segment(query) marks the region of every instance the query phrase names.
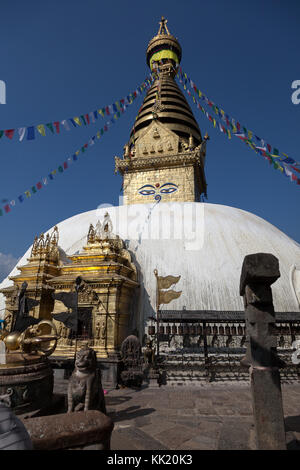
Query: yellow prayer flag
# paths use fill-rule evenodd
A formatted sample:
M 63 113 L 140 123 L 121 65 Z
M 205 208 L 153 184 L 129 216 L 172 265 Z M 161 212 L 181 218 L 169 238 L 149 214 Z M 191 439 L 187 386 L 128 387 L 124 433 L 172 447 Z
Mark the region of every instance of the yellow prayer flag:
M 217 120 L 213 119 L 213 124 L 215 128 L 216 126 L 216 121 Z
M 99 132 L 98 130 L 96 135 L 99 140 L 101 136 L 100 131 Z
M 79 118 L 80 117 L 74 117 L 73 119 L 77 124 L 81 126 L 82 124 Z
M 45 136 L 46 135 L 45 128 L 43 124 L 39 124 L 41 125 L 37 125 L 36 127 L 39 132 L 42 136 Z
M 227 132 L 228 132 L 228 138 L 231 139 L 231 134 L 229 128 Z
M 30 191 L 25 191 L 25 194 L 27 198 L 31 197 L 31 195 Z
M 75 156 L 76 154 L 78 156 L 80 152 L 79 150 L 75 152 Z

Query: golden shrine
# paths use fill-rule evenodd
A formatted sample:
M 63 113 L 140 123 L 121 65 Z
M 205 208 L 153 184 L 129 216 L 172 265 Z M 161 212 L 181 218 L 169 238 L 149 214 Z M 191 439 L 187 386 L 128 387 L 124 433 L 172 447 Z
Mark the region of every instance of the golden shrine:
M 129 333 L 128 329 L 129 325 L 130 307 L 134 290 L 138 286 L 136 266 L 131 262 L 131 256 L 124 246 L 124 242 L 112 232 L 112 226 L 109 215 L 105 214 L 103 225 L 98 221 L 96 228 L 91 224 L 88 231 L 86 244 L 81 252 L 68 257 L 71 262 L 62 265 L 58 276 L 49 280 L 49 285 L 56 293 L 74 290 L 75 280 L 80 275 L 85 286 L 78 293 L 78 315 L 79 321 L 77 337 L 77 348 L 85 342 L 95 350 L 98 358 L 103 358 L 116 356 L 123 340 Z M 70 331 L 60 322 L 54 320 L 61 338 L 58 343 L 54 356 L 74 356 L 74 348 L 75 338 L 70 338 Z M 53 314 L 64 311 L 65 307 L 61 301 L 55 299 Z
M 39 300 L 40 304 L 29 313 L 36 318 L 49 319 L 55 324 L 60 338 L 55 351 L 52 357 L 73 358 L 76 347 L 86 344 L 93 347 L 96 352 L 98 358 L 116 357 L 123 339 L 130 333 L 129 328 L 130 307 L 134 290 L 138 287 L 136 266 L 132 263 L 130 253 L 126 249 L 122 240 L 112 232 L 112 223 L 107 212 L 102 225 L 99 220 L 95 228 L 92 223 L 87 231 L 87 243 L 83 248 L 82 252 L 66 257 L 58 247 L 59 234 L 56 226 L 51 235 L 36 237 L 27 264 L 18 268 L 22 273 L 11 278 L 15 285 L 1 290 L 6 298 L 6 316 L 8 329 L 11 323 L 18 293 L 24 280 L 28 283 L 27 293 L 29 297 Z M 61 322 L 54 319 L 52 315 L 58 313 L 66 311 L 66 306 L 59 300 L 54 300 L 52 293 L 69 292 L 74 291 L 75 281 L 78 276 L 82 277 L 83 288 L 79 291 L 78 302 L 78 328 L 77 335 L 72 337 L 70 329 Z

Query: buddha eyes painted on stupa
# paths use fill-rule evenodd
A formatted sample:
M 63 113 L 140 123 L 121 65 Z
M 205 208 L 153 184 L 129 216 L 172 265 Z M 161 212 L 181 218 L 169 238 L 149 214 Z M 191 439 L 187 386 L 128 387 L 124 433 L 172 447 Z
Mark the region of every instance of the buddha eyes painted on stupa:
M 160 201 L 162 196 L 160 195 L 165 194 L 170 194 L 176 191 L 177 191 L 178 187 L 176 184 L 172 183 L 163 183 L 165 184 L 161 185 L 158 183 L 154 184 L 156 185 L 147 184 L 139 188 L 138 192 L 143 196 L 155 195 L 154 198 L 155 200 Z

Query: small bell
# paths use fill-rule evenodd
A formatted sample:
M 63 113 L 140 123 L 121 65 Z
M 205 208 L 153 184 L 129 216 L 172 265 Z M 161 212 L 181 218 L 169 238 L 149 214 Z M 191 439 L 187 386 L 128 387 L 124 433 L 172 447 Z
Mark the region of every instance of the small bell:
M 225 326 L 225 335 L 228 335 L 229 337 L 230 333 L 230 328 L 228 324 Z
M 234 327 L 231 327 L 231 335 L 236 336 L 237 332 L 236 326 L 232 326 Z
M 172 326 L 172 334 L 175 335 L 177 334 L 177 327 L 174 323 Z
M 220 335 L 224 335 L 224 327 L 222 324 L 219 328 L 219 333 Z
M 167 324 L 166 329 L 166 335 L 170 335 L 171 333 L 171 328 L 169 324 Z
M 183 327 L 181 323 L 178 327 L 178 333 L 179 335 L 183 335 Z
M 244 335 L 243 334 L 243 329 L 241 325 L 238 325 L 238 329 L 237 329 L 239 337 L 240 336 Z

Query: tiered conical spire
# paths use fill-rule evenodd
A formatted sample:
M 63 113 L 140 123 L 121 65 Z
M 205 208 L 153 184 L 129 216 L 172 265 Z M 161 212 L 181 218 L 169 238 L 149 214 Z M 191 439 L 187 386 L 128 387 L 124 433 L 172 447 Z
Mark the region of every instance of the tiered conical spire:
M 181 59 L 181 47 L 177 39 L 170 34 L 166 24 L 167 20 L 162 17 L 158 33 L 149 43 L 147 49 L 147 62 L 151 69 L 157 73 L 157 78 L 148 92 L 141 107 L 130 135 L 130 143 L 134 144 L 146 127 L 150 125 L 153 120 L 157 119 L 175 133 L 187 143 L 192 135 L 195 145 L 199 145 L 202 141 L 200 129 L 194 117 L 190 107 L 183 95 L 174 79 L 176 71 Z
M 169 32 L 166 19 L 162 17 L 157 35 L 149 42 L 146 55 L 148 64 L 155 76 L 155 80 L 148 92 L 140 109 L 131 132 L 129 141 L 124 147 L 123 159 L 115 156 L 115 172 L 119 171 L 123 177 L 124 204 L 135 204 L 155 202 L 187 202 L 200 201 L 201 194 L 206 194 L 206 182 L 204 170 L 207 137 L 202 138 L 200 130 L 190 107 L 176 83 L 175 78 L 181 58 L 181 47 L 177 39 Z

